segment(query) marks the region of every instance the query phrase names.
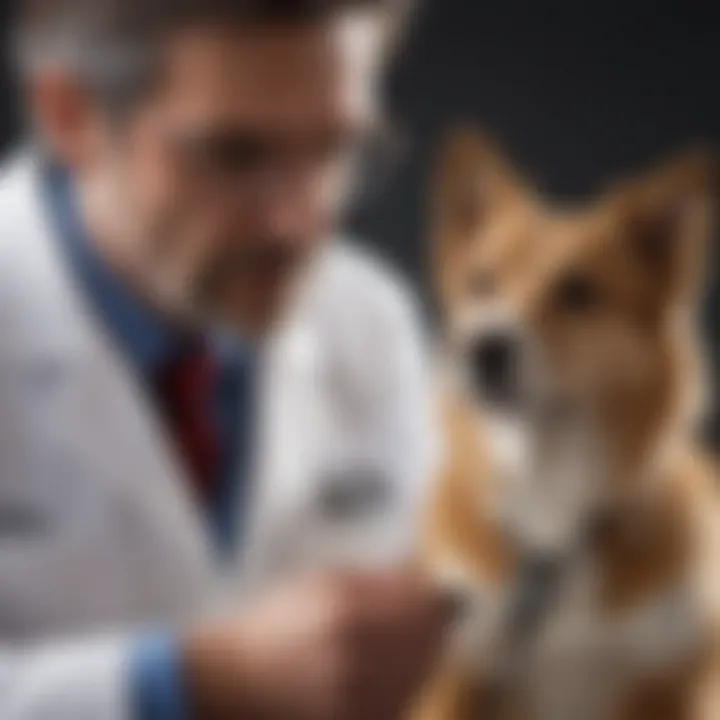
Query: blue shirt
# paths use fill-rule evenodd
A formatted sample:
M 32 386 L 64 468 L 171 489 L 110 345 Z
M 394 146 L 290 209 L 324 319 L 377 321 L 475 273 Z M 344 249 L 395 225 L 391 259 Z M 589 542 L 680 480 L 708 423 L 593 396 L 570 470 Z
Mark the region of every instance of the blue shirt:
M 161 368 L 181 355 L 187 347 L 188 337 L 134 297 L 106 265 L 86 236 L 76 204 L 72 182 L 67 172 L 54 165 L 46 173 L 46 197 L 66 258 L 82 289 L 110 335 L 124 354 L 150 393 Z M 206 513 L 208 527 L 219 555 L 227 556 L 234 551 L 238 537 L 237 519 L 238 495 L 244 489 L 238 479 L 249 474 L 253 360 L 249 349 L 233 338 L 214 337 L 209 339 L 219 367 L 218 380 L 208 401 L 215 414 L 221 450 L 220 476 Z M 177 646 L 174 638 L 163 632 L 138 638 L 130 659 L 131 685 L 137 720 L 183 720 L 186 716 Z

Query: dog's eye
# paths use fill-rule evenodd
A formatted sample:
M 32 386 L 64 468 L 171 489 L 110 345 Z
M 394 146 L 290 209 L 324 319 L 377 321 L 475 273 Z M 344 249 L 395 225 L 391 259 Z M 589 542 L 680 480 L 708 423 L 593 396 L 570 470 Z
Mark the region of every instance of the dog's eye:
M 495 283 L 493 277 L 487 272 L 483 271 L 479 271 L 470 276 L 467 283 L 467 288 L 468 294 L 475 298 L 482 298 L 491 295 L 495 289 Z
M 568 275 L 555 287 L 554 299 L 557 306 L 564 310 L 579 313 L 589 312 L 597 308 L 602 301 L 602 293 L 597 284 L 590 278 L 580 275 Z

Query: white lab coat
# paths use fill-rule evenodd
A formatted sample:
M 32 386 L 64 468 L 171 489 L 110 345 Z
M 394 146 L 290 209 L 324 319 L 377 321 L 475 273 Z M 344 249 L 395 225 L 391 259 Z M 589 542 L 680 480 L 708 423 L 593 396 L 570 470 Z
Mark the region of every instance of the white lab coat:
M 177 624 L 224 605 L 237 606 L 249 593 L 289 570 L 333 563 L 376 563 L 396 560 L 410 549 L 433 454 L 417 330 L 410 300 L 395 280 L 357 250 L 336 242 L 317 264 L 305 293 L 280 331 L 267 343 L 262 364 L 251 489 L 241 552 L 222 566 L 213 556 L 201 514 L 191 501 L 182 469 L 140 385 L 72 279 L 40 196 L 39 162 L 27 154 L 8 164 L 0 181 L 0 720 L 126 720 L 129 716 L 126 660 L 134 633 L 154 623 Z

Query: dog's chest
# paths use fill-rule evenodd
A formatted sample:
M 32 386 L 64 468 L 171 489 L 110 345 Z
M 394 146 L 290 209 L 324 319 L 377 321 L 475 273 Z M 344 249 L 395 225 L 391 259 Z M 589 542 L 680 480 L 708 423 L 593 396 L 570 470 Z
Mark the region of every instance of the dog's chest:
M 674 586 L 659 588 L 631 606 L 610 613 L 603 605 L 603 571 L 592 554 L 580 550 L 585 529 L 594 512 L 602 482 L 609 471 L 601 443 L 589 426 L 580 423 L 563 434 L 559 443 L 541 444 L 526 427 L 509 425 L 486 426 L 495 466 L 499 471 L 488 507 L 494 521 L 524 546 L 541 555 L 572 555 L 562 570 L 557 587 L 530 638 L 524 638 L 514 653 L 508 649 L 507 632 L 512 625 L 510 594 L 479 592 L 474 618 L 459 634 L 459 653 L 472 662 L 473 672 L 480 681 L 510 675 L 511 697 L 522 700 L 526 720 L 615 720 L 621 707 L 636 687 L 659 676 L 686 667 L 701 639 L 700 619 L 690 590 L 682 577 Z
M 532 713 L 529 720 L 610 720 L 637 684 L 687 664 L 699 639 L 696 613 L 688 593 L 679 588 L 670 588 L 631 608 L 610 614 L 600 606 L 597 574 L 591 563 L 580 563 L 566 578 L 556 602 L 543 619 L 533 640 L 528 642 L 525 654 L 527 665 L 519 671 L 519 691 L 525 695 Z

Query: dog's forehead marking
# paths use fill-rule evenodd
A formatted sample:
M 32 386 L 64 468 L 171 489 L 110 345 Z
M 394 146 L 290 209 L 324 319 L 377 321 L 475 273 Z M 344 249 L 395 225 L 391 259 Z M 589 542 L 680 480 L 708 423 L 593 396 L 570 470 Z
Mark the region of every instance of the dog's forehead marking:
M 539 284 L 544 280 L 552 277 L 558 269 L 580 262 L 602 246 L 611 236 L 604 218 L 590 212 L 530 212 L 506 213 L 495 219 L 471 242 L 469 250 L 471 263 L 477 263 L 500 278 L 521 286 Z
M 507 269 L 530 264 L 534 257 L 543 251 L 543 237 L 546 233 L 542 216 L 538 214 L 520 213 L 509 212 L 493 220 L 476 239 L 471 250 L 482 263 L 493 269 Z

